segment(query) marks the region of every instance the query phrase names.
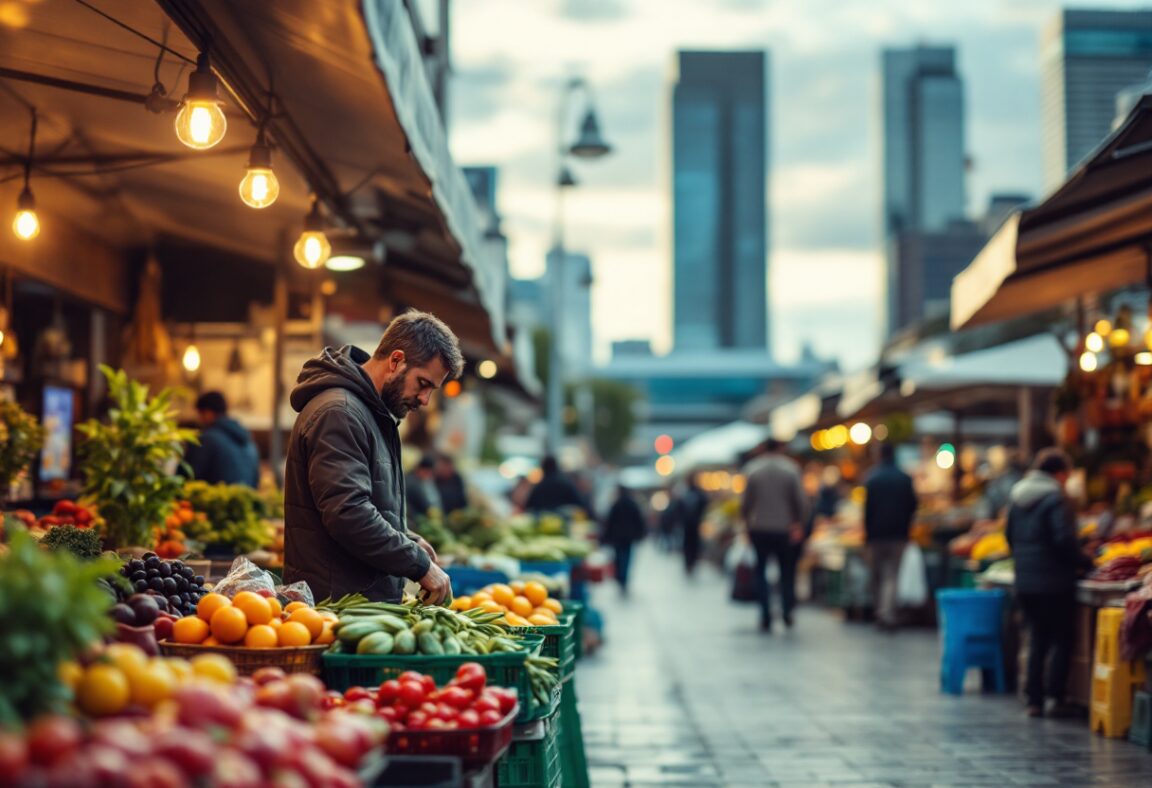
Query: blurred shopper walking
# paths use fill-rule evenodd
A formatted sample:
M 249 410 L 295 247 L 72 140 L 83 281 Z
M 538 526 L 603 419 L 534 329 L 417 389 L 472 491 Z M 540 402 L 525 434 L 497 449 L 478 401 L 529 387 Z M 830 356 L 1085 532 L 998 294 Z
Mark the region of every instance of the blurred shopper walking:
M 467 508 L 469 504 L 465 482 L 456 467 L 454 459 L 449 454 L 439 454 L 436 460 L 436 473 L 435 484 L 440 500 L 442 509 L 445 517 L 455 511 Z
M 1050 716 L 1066 716 L 1074 711 L 1063 705 L 1075 635 L 1077 578 L 1081 569 L 1091 569 L 1092 561 L 1081 551 L 1078 540 L 1075 514 L 1063 493 L 1072 467 L 1069 458 L 1060 449 L 1050 448 L 1038 453 L 1031 469 L 1012 490 L 1007 517 L 1006 535 L 1014 558 L 1016 595 L 1029 627 L 1029 647 L 1026 690 L 1028 716 L 1043 716 L 1045 696 L 1050 700 Z
M 891 443 L 880 444 L 880 463 L 866 482 L 866 499 L 864 517 L 867 551 L 870 564 L 872 591 L 878 626 L 887 631 L 893 631 L 898 625 L 898 582 L 901 563 L 908 541 L 918 502 L 911 477 L 896 466 L 895 449 Z
M 698 485 L 694 475 L 690 474 L 683 482 L 683 491 L 674 502 L 674 522 L 682 529 L 682 547 L 686 574 L 692 575 L 699 560 L 701 549 L 701 539 L 700 528 L 707 510 L 709 502 L 708 496 Z
M 192 446 L 188 452 L 188 462 L 196 479 L 212 484 L 240 484 L 255 488 L 259 486 L 259 453 L 248 430 L 228 415 L 227 401 L 221 392 L 211 391 L 200 395 L 195 404 L 201 429 L 199 445 Z
M 634 544 L 645 537 L 647 529 L 643 511 L 628 489 L 622 485 L 618 488 L 617 497 L 610 509 L 604 524 L 601 541 L 614 549 L 615 575 L 622 593 L 627 594 L 629 573 Z
M 555 457 L 547 456 L 541 462 L 542 478 L 529 494 L 526 506 L 527 510 L 534 513 L 548 512 L 559 512 L 569 507 L 577 507 L 589 512 L 588 507 L 576 486 L 561 470 Z
M 436 462 L 432 456 L 424 455 L 411 474 L 406 475 L 407 510 L 410 526 L 417 517 L 427 517 L 433 509 L 443 512 L 443 508 L 436 482 L 435 472 Z
M 778 567 L 783 620 L 787 627 L 792 628 L 795 603 L 795 576 L 800 546 L 805 538 L 806 502 L 799 465 L 782 453 L 780 442 L 768 438 L 757 457 L 751 460 L 744 470 L 748 484 L 740 507 L 756 557 L 756 571 L 761 611 L 760 629 L 770 633 L 773 622 L 770 585 L 766 571 L 769 558 L 775 558 Z

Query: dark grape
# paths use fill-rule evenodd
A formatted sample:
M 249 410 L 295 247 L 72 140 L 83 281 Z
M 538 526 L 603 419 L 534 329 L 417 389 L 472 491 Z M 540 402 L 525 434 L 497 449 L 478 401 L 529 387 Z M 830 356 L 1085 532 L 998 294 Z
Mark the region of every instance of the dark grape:
M 170 578 L 175 584 L 177 591 L 182 592 L 188 591 L 188 583 L 186 579 L 182 577 L 174 577 Z
M 170 606 L 174 610 L 178 610 L 182 608 L 183 602 L 180 597 L 175 595 L 170 595 L 167 600 Z
M 155 554 L 151 554 L 148 558 L 145 559 L 144 564 L 147 569 L 158 569 L 162 561 Z
M 170 596 L 176 592 L 177 588 L 175 580 L 169 577 L 167 578 L 162 578 L 163 591 L 166 596 Z
M 158 558 L 157 553 L 150 551 L 144 553 L 142 557 L 145 561 L 151 558 Z
M 147 574 L 144 570 L 139 571 L 133 572 L 130 579 L 134 582 L 140 580 L 148 580 Z
M 159 577 L 153 577 L 148 580 L 148 587 L 152 590 L 159 592 L 162 592 L 164 588 L 163 579 Z
M 193 580 L 195 577 L 195 573 L 192 568 L 184 565 L 181 569 L 181 574 L 189 580 Z
M 127 565 L 131 572 L 143 571 L 145 568 L 144 561 L 138 559 L 134 559 L 129 561 Z
M 172 570 L 171 565 L 165 562 L 160 564 L 158 568 L 159 573 L 161 577 L 167 578 L 172 575 Z
M 200 575 L 194 575 L 193 581 L 196 585 L 202 587 L 205 582 L 204 576 Z
M 146 592 L 149 588 L 148 581 L 143 579 L 134 581 L 133 586 L 135 592 L 140 593 Z

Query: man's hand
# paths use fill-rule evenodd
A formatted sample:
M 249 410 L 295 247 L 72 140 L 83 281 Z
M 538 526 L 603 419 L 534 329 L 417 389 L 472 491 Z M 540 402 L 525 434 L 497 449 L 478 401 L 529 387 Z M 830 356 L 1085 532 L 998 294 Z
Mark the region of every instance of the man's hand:
M 422 589 L 423 603 L 429 605 L 439 605 L 451 595 L 451 581 L 445 572 L 436 564 L 432 563 L 426 573 L 418 582 Z
M 433 564 L 439 564 L 438 556 L 434 548 L 422 537 L 416 534 L 415 539 L 416 544 L 427 554 Z

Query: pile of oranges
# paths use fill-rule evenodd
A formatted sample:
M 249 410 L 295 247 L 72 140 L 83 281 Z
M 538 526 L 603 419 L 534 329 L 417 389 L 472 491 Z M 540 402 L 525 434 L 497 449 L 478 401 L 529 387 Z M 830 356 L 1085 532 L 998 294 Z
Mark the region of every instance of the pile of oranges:
M 505 614 L 504 621 L 507 625 L 519 627 L 532 626 L 554 626 L 558 624 L 558 614 L 563 611 L 562 604 L 557 600 L 550 598 L 547 588 L 537 581 L 521 582 L 517 581 L 509 584 L 492 584 L 470 596 L 456 597 L 451 605 L 452 609 L 460 611 L 478 609 L 488 612 L 501 612 Z
M 209 593 L 200 599 L 194 616 L 187 616 L 174 622 L 172 640 L 178 643 L 217 646 L 240 646 L 251 648 L 297 647 L 332 643 L 335 639 L 334 626 L 339 619 L 331 611 L 318 611 L 301 602 L 292 602 L 282 609 L 278 599 L 243 590 L 231 598 L 215 593 Z

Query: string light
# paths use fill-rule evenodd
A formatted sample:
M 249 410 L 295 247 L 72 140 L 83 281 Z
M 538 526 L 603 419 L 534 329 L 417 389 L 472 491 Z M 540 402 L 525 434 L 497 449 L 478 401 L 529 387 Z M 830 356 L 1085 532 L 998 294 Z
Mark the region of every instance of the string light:
M 190 373 L 195 373 L 200 369 L 202 361 L 201 354 L 196 344 L 192 342 L 185 350 L 182 359 L 183 368 Z
M 35 210 L 35 201 L 29 186 L 26 184 L 18 199 L 17 212 L 12 225 L 13 231 L 18 238 L 25 241 L 34 240 L 40 233 L 40 223 Z
M 178 139 L 189 148 L 203 150 L 212 148 L 224 138 L 227 128 L 227 122 L 217 94 L 218 80 L 212 71 L 208 53 L 201 53 L 198 58 L 196 70 L 189 75 L 189 86 L 175 121 L 175 129 Z
M 263 209 L 275 203 L 280 193 L 280 185 L 272 167 L 271 150 L 266 141 L 264 131 L 261 127 L 256 140 L 250 151 L 246 173 L 239 186 L 240 197 L 245 204 L 256 209 Z
M 319 211 L 318 201 L 314 197 L 311 209 L 305 220 L 304 230 L 295 245 L 293 251 L 296 261 L 306 269 L 317 269 L 324 265 L 331 254 L 331 245 L 323 230 L 323 221 Z

